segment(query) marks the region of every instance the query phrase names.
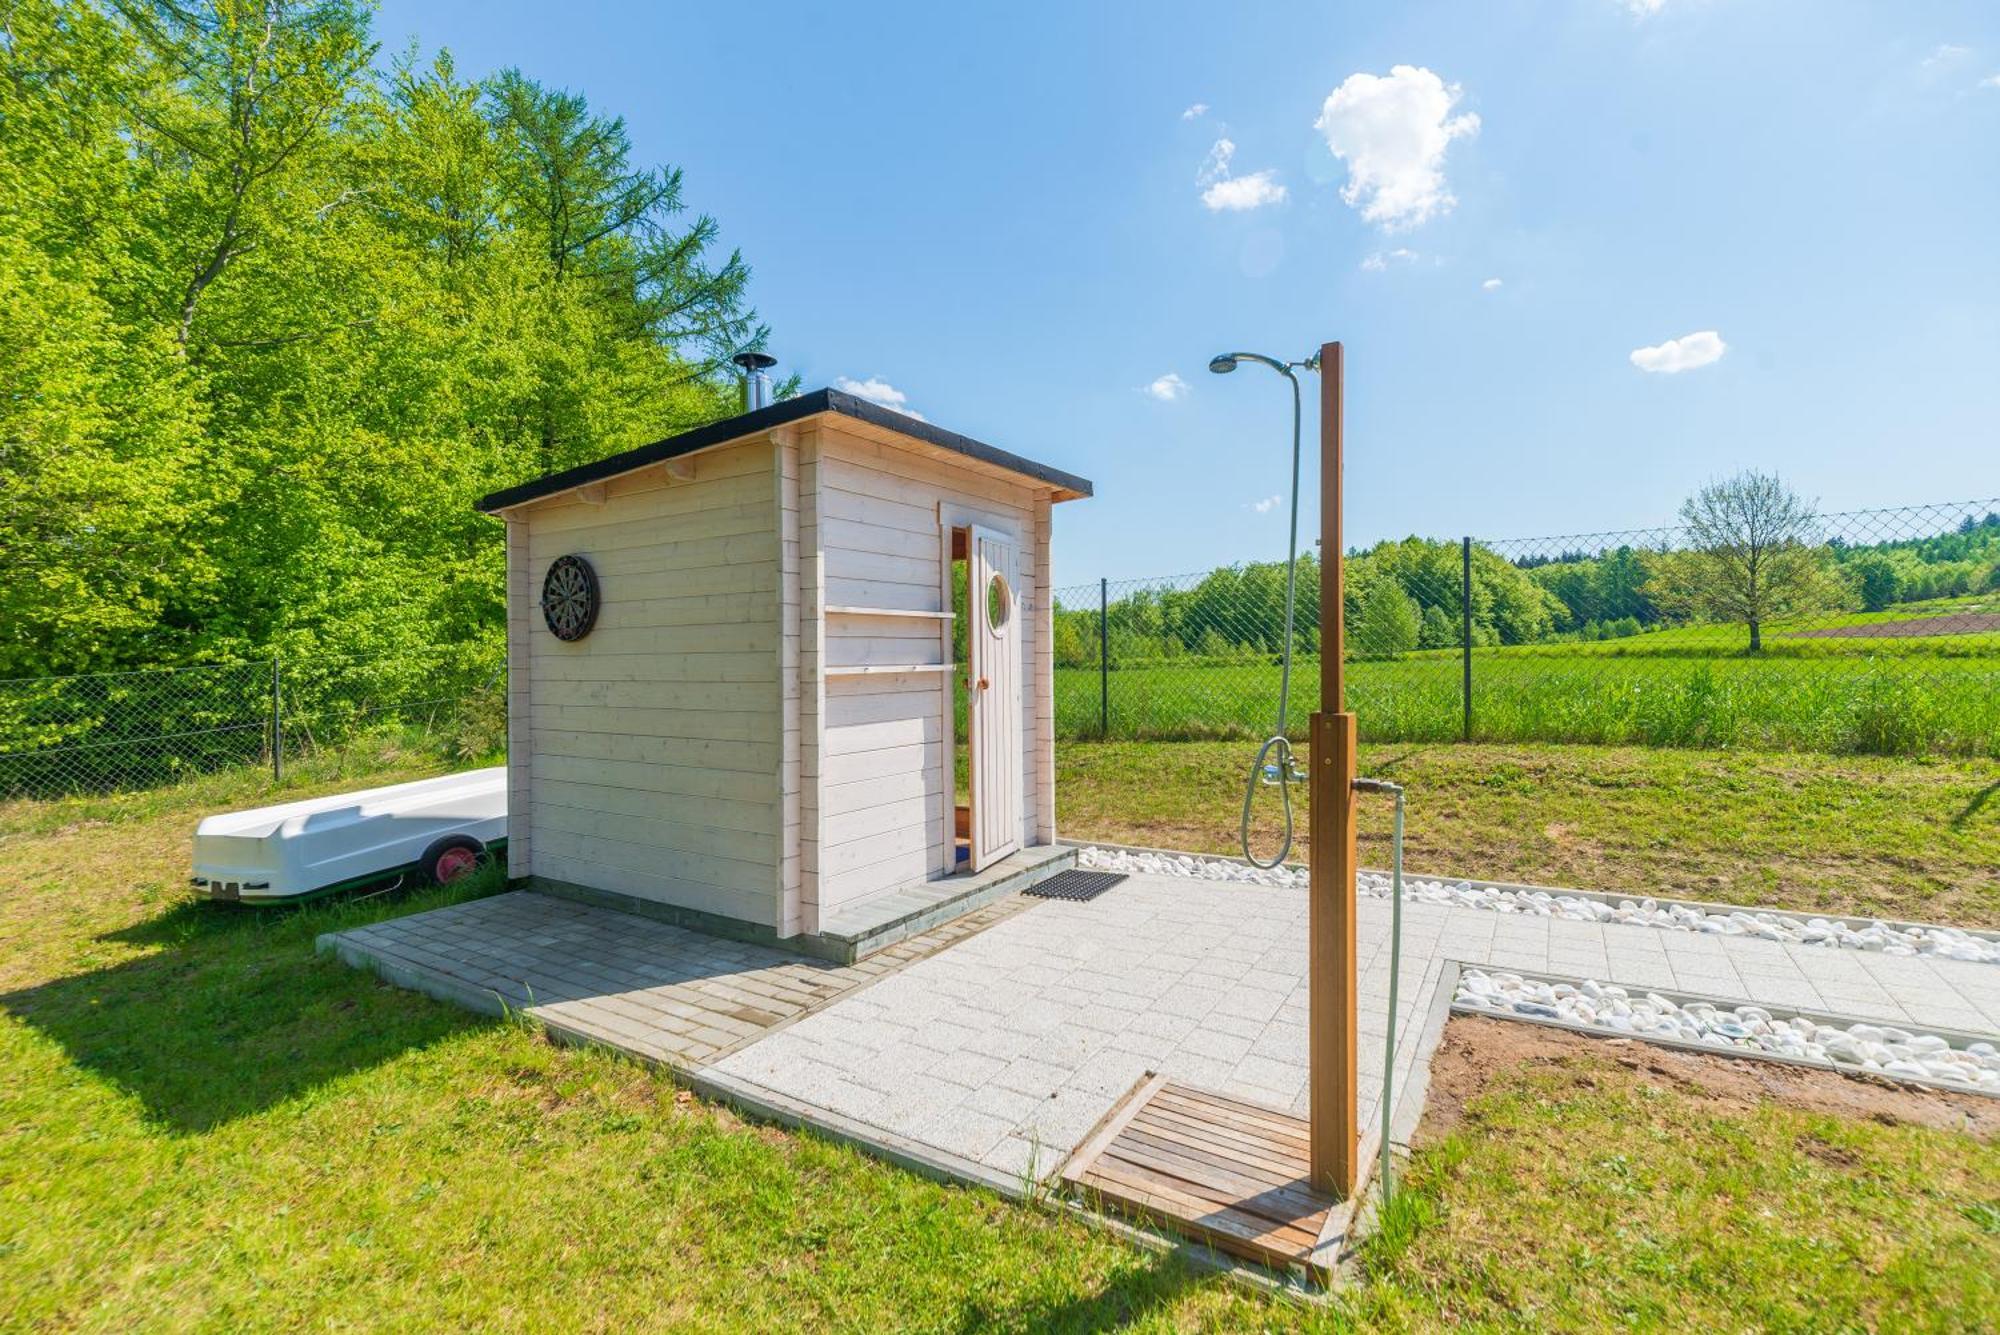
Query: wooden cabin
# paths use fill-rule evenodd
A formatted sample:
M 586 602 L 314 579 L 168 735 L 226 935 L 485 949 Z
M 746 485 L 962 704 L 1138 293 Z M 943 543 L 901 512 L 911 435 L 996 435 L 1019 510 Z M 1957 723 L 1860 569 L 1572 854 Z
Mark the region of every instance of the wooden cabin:
M 509 875 L 532 888 L 848 960 L 1071 865 L 1074 855 L 1055 845 L 1050 507 L 1092 493 L 1089 482 L 844 393 L 824 389 L 484 497 L 477 507 L 506 521 L 509 695 Z

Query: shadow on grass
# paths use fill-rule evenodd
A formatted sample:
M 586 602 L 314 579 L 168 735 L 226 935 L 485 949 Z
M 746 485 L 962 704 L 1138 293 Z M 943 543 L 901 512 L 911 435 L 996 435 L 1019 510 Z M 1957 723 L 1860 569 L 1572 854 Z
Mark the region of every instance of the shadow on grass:
M 472 897 L 494 888 L 483 881 L 474 887 L 288 909 L 247 909 L 189 901 L 103 938 L 157 949 L 142 958 L 0 995 L 0 1008 L 60 1043 L 74 1063 L 103 1075 L 141 1101 L 149 1117 L 173 1131 L 200 1132 L 287 1101 L 326 1082 L 492 1022 L 379 983 L 375 977 L 313 954 L 316 935 Z
M 1064 1297 L 1036 1297 L 999 1309 L 975 1300 L 961 1311 L 959 1329 L 966 1332 L 1003 1330 L 1044 1331 L 1092 1331 L 1115 1330 L 1135 1325 L 1171 1306 L 1182 1294 L 1202 1281 L 1203 1273 L 1172 1252 L 1151 1254 L 1144 1265 L 1122 1270 L 1096 1291 Z
M 2000 780 L 1997 780 L 1973 795 L 1965 807 L 1953 817 L 1951 824 L 1955 828 L 1962 828 L 1987 805 L 1996 795 L 2000 795 Z

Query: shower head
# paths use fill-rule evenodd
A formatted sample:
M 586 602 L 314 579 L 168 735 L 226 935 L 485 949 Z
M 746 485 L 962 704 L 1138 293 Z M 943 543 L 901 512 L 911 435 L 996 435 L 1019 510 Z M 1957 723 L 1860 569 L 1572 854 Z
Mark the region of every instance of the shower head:
M 1222 374 L 1234 371 L 1244 360 L 1261 363 L 1289 377 L 1292 372 L 1292 366 L 1305 364 L 1301 363 L 1287 364 L 1279 359 L 1256 353 L 1239 351 L 1230 353 L 1218 354 L 1209 361 L 1209 370 L 1214 373 Z

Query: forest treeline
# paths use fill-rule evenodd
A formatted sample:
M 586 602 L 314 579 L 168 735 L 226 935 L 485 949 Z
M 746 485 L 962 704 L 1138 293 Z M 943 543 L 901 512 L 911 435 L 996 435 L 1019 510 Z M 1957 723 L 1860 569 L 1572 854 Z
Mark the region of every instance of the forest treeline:
M 1617 639 L 1696 619 L 1666 591 L 1680 567 L 1705 558 L 1684 548 L 1621 546 L 1514 559 L 1475 541 L 1471 561 L 1471 641 L 1477 647 Z M 1256 661 L 1279 653 L 1283 642 L 1285 571 L 1282 561 L 1217 568 L 1186 587 L 1119 590 L 1102 620 L 1112 666 L 1183 660 Z M 1809 547 L 1814 576 L 1795 604 L 1802 615 L 1883 610 L 1896 604 L 2000 591 L 2000 513 L 1966 518 L 1947 534 L 1863 544 L 1827 539 Z M 1348 554 L 1344 605 L 1352 654 L 1371 658 L 1461 645 L 1464 562 L 1461 544 L 1412 537 Z M 1059 666 L 1096 667 L 1100 654 L 1100 619 L 1094 591 L 1070 590 L 1055 612 L 1055 646 Z M 1313 553 L 1300 560 L 1294 642 L 1299 654 L 1318 654 L 1320 569 Z
M 517 71 L 469 82 L 445 55 L 381 54 L 357 1 L 0 0 L 0 531 L 0 678 L 255 656 L 344 654 L 435 662 L 435 645 L 496 647 L 503 622 L 500 527 L 470 508 L 488 490 L 724 416 L 737 404 L 726 356 L 765 337 L 747 300 L 748 266 L 719 242 L 716 221 L 686 205 L 678 171 L 635 162 L 624 124 Z

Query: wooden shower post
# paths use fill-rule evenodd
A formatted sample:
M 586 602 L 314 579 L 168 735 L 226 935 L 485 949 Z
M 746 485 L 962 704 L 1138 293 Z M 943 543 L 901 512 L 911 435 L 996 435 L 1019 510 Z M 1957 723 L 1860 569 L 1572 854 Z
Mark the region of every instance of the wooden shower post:
M 1333 342 L 1320 349 L 1321 421 L 1321 481 L 1320 708 L 1311 718 L 1309 890 L 1308 930 L 1310 1179 L 1313 1185 L 1342 1198 L 1351 1195 L 1358 1179 L 1356 877 L 1356 720 L 1346 709 L 1344 694 L 1343 367 L 1341 343 Z

